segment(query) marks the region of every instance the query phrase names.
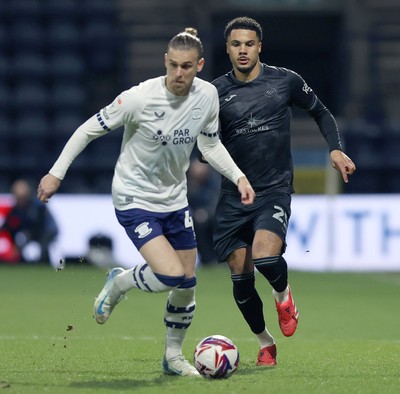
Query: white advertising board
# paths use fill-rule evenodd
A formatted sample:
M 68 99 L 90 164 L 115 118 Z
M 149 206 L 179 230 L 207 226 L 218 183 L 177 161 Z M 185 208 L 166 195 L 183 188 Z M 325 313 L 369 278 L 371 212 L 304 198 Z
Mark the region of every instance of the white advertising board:
M 290 220 L 287 241 L 288 246 L 284 256 L 292 270 L 318 271 L 400 271 L 400 195 L 346 195 L 332 196 L 310 195 L 293 195 L 292 215 Z M 112 239 L 115 260 L 124 267 L 131 267 L 143 260 L 116 219 L 111 197 L 106 195 L 60 195 L 53 196 L 48 204 L 59 225 L 60 233 L 54 254 L 57 260 L 70 256 L 85 256 L 88 250 L 89 240 L 92 236 L 99 234 L 106 235 Z M 1 196 L 3 201 L 10 201 L 9 196 Z
M 285 256 L 291 268 L 300 270 L 339 271 L 400 271 L 400 195 L 341 195 L 339 196 L 293 196 L 292 213 L 287 239 L 288 246 Z

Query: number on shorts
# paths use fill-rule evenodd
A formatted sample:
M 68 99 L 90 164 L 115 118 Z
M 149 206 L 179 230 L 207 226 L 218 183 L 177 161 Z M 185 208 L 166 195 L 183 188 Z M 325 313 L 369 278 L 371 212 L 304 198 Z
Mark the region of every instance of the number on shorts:
M 185 223 L 185 228 L 189 228 L 191 227 L 194 232 L 194 225 L 193 220 L 188 209 L 187 211 L 186 209 L 185 214 L 185 218 L 184 225 Z
M 274 207 L 278 212 L 277 211 L 274 215 L 273 213 L 273 218 L 274 218 L 281 222 L 285 228 L 286 230 L 287 226 L 287 217 L 286 213 L 283 209 L 282 207 L 278 206 L 275 205 Z

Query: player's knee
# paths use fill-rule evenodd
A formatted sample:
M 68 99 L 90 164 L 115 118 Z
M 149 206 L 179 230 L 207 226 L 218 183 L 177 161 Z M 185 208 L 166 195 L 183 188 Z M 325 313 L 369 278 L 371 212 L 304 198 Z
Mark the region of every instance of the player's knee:
M 235 300 L 241 300 L 249 297 L 253 294 L 254 290 L 255 280 L 254 272 L 253 272 L 242 275 L 231 275 L 231 279 L 233 284 L 233 292 Z
M 185 280 L 185 275 L 176 275 L 178 276 L 170 275 L 165 275 L 154 273 L 154 274 L 161 283 L 167 287 L 172 288 L 174 288 L 180 286 Z

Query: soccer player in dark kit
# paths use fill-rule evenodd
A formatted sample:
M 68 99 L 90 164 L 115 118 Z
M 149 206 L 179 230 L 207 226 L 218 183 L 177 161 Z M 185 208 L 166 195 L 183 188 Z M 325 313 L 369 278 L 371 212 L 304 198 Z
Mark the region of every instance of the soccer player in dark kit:
M 235 185 L 222 177 L 221 192 L 215 214 L 214 233 L 214 244 L 218 260 L 229 265 L 233 286 L 233 295 L 236 303 L 248 325 L 259 341 L 259 351 L 256 364 L 260 366 L 275 366 L 277 353 L 275 341 L 266 326 L 261 298 L 255 287 L 255 267 L 271 285 L 277 311 L 280 329 L 285 336 L 292 336 L 296 330 L 299 316 L 288 281 L 288 266 L 283 256 L 286 246 L 285 241 L 291 209 L 291 195 L 293 191 L 293 168 L 290 139 L 290 125 L 293 105 L 306 111 L 313 117 L 327 143 L 333 167 L 341 173 L 344 182 L 348 183 L 348 175 L 355 171 L 355 164 L 343 151 L 336 122 L 333 116 L 299 74 L 286 68 L 270 66 L 260 62 L 259 55 L 261 51 L 262 29 L 258 22 L 248 17 L 239 17 L 229 22 L 225 29 L 226 48 L 234 69 L 212 82 L 218 89 L 220 104 L 220 129 L 221 139 L 234 160 L 247 176 L 257 194 L 252 206 L 244 206 L 237 201 Z

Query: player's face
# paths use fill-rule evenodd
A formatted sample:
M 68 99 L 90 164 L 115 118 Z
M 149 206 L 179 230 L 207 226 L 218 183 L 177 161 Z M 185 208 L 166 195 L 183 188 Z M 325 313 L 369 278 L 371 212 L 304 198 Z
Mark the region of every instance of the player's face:
M 193 80 L 197 73 L 201 71 L 204 64 L 204 58 L 198 59 L 198 51 L 195 49 L 186 50 L 174 49 L 171 48 L 165 55 L 165 64 L 167 73 L 166 78 L 166 86 L 169 91 L 178 96 L 184 96 L 188 95 L 193 82 Z
M 247 79 L 255 73 L 254 77 L 258 75 L 259 69 L 254 67 L 259 63 L 259 54 L 261 51 L 261 43 L 257 37 L 256 32 L 252 30 L 236 29 L 238 30 L 232 30 L 229 36 L 226 44 L 229 57 L 235 72 L 236 77 L 239 79 Z

